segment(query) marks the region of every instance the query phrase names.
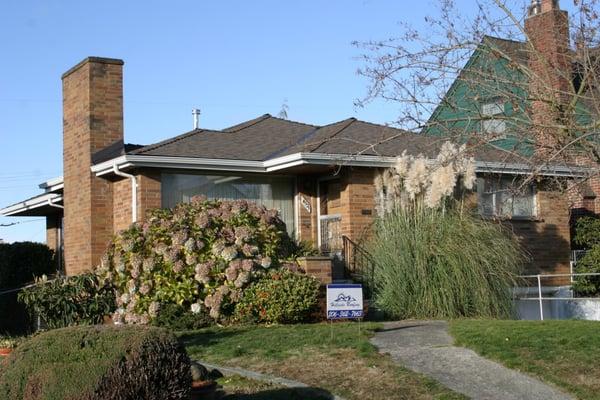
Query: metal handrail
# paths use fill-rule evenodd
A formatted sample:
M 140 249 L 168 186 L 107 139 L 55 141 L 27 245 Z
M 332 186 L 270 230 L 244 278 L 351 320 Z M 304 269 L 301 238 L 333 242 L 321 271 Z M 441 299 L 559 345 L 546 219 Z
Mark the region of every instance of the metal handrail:
M 351 239 L 345 235 L 342 235 L 343 251 L 343 257 L 347 273 L 353 278 L 357 278 L 364 283 L 365 283 L 367 291 L 372 291 L 373 287 L 373 279 L 375 264 L 373 259 L 370 253 Z

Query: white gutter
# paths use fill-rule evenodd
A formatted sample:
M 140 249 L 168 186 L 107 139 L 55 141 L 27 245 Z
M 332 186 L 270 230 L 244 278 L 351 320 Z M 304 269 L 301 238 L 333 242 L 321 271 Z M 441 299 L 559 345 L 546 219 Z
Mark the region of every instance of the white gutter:
M 49 205 L 51 201 L 54 206 L 59 206 L 56 202 L 62 201 L 62 197 L 60 194 L 52 193 L 44 193 L 44 194 L 22 202 L 11 205 L 0 210 L 0 215 L 9 216 L 30 210 L 48 205 Z
M 132 200 L 131 198 L 132 219 L 132 223 L 137 222 L 137 181 L 135 176 L 121 171 L 120 172 L 119 167 L 116 162 L 113 165 L 113 172 L 117 175 L 122 177 L 129 178 L 131 182 L 131 192 Z
M 262 173 L 278 171 L 300 165 L 336 165 L 366 167 L 389 167 L 395 163 L 396 157 L 365 155 L 346 155 L 315 153 L 296 153 L 264 161 L 186 157 L 158 156 L 130 155 L 124 155 L 94 166 L 90 169 L 98 176 L 102 176 L 113 173 L 115 164 L 122 169 L 134 167 L 147 167 L 173 169 L 215 170 L 237 172 L 253 172 Z M 524 174 L 529 174 L 533 171 L 530 165 L 513 163 L 476 161 L 476 171 L 481 173 Z M 549 176 L 576 177 L 583 177 L 592 173 L 593 169 L 583 167 L 552 166 L 540 168 L 539 174 Z

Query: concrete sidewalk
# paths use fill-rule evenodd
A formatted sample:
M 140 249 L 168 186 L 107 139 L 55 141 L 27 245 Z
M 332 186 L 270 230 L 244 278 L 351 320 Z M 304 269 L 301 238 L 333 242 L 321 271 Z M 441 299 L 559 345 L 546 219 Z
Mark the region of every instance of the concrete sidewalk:
M 474 399 L 507 400 L 570 400 L 575 398 L 538 380 L 481 357 L 471 350 L 453 346 L 453 339 L 448 333 L 446 321 L 402 321 L 385 323 L 382 331 L 376 333 L 371 342 L 378 347 L 381 353 L 389 353 L 394 361 L 412 370 L 431 377 L 447 387 Z

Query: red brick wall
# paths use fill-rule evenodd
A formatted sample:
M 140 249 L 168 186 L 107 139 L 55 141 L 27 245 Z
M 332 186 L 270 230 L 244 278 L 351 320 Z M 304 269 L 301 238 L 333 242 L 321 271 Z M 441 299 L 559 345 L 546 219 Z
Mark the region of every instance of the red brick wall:
M 138 189 L 137 196 L 138 194 L 138 220 L 143 221 L 145 218 L 148 211 L 152 209 L 161 208 L 161 186 L 160 173 L 148 171 L 141 171 L 139 175 L 137 175 Z
M 548 121 L 556 120 L 560 115 L 558 106 L 567 102 L 570 96 L 571 88 L 570 82 L 571 70 L 571 64 L 569 46 L 569 27 L 568 14 L 554 6 L 552 0 L 543 0 L 540 14 L 530 15 L 525 22 L 525 30 L 534 50 L 529 53 L 529 68 L 533 76 L 530 80 L 531 115 L 535 131 L 538 152 L 542 157 L 549 152 L 556 144 L 556 133 L 552 128 L 541 127 L 548 125 Z
M 375 216 L 375 190 L 374 185 L 375 169 L 371 168 L 360 168 L 356 167 L 346 169 L 343 176 L 340 197 L 342 221 L 342 234 L 359 243 L 367 237 L 370 231 L 370 228 Z
M 113 189 L 113 232 L 116 233 L 129 227 L 132 222 L 131 199 L 131 180 L 127 178 L 122 178 L 112 183 Z
M 525 274 L 557 274 L 570 273 L 570 216 L 568 195 L 557 191 L 548 191 L 540 190 L 537 194 L 538 215 L 536 221 L 525 221 L 513 220 L 506 222 L 517 236 L 524 247 L 530 254 L 531 262 L 526 268 Z M 569 284 L 569 278 L 544 279 L 543 285 L 564 285 Z
M 112 234 L 113 222 L 112 186 L 110 182 L 92 175 L 90 168 L 92 154 L 118 141 L 123 141 L 122 60 L 88 58 L 77 65 L 63 75 L 63 157 L 65 214 L 64 219 L 65 269 L 68 275 L 78 274 L 92 268 L 99 260 Z
M 324 285 L 332 283 L 332 262 L 331 258 L 327 257 L 302 257 L 297 260 L 300 267 L 306 274 L 313 277 L 318 279 Z
M 160 174 L 149 171 L 140 171 L 135 174 L 137 182 L 137 221 L 141 222 L 145 219 L 147 211 L 149 210 L 161 207 L 161 191 Z M 128 227 L 132 224 L 131 196 L 131 179 L 123 178 L 113 183 L 113 229 L 115 233 Z
M 55 214 L 46 216 L 46 245 L 51 249 L 56 251 L 59 247 L 59 239 L 60 231 L 59 232 L 60 225 L 60 214 Z

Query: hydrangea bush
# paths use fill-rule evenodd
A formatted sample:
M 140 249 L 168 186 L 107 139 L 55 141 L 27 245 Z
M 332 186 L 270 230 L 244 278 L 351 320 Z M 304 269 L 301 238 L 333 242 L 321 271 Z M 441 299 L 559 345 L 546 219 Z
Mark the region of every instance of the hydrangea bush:
M 287 257 L 291 241 L 277 212 L 244 200 L 228 201 L 209 200 L 199 195 L 189 203 L 181 204 L 170 210 L 162 209 L 152 211 L 144 223 L 134 224 L 114 238 L 96 271 L 100 277 L 111 282 L 116 290 L 117 311 L 112 315 L 115 323 L 147 323 L 157 316 L 161 304 L 174 303 L 189 306 L 192 312 L 200 312 L 205 306 L 211 317 L 217 320 L 232 313 L 237 302 L 241 299 L 243 289 L 268 270 L 279 266 L 281 260 Z

